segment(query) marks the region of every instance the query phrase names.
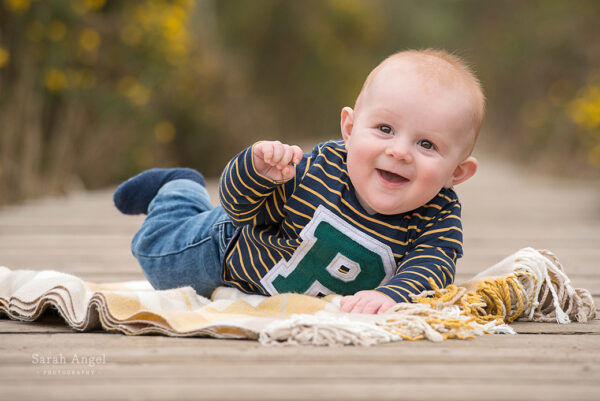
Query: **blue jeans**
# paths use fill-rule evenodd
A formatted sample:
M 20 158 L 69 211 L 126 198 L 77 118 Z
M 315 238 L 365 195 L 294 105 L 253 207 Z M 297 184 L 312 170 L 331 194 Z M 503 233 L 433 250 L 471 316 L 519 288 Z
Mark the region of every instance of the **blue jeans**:
M 200 295 L 207 297 L 219 286 L 228 285 L 223 279 L 223 266 L 227 247 L 237 231 L 221 206 L 213 207 L 206 189 L 201 185 L 190 180 L 178 179 L 167 183 L 161 188 L 148 207 L 148 214 L 141 227 L 132 240 L 132 252 L 139 262 L 146 277 L 153 287 L 158 290 L 190 286 Z

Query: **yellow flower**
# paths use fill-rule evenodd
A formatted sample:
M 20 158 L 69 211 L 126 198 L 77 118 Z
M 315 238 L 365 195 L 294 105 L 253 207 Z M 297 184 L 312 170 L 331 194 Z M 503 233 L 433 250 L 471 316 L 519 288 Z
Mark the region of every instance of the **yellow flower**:
M 53 92 L 60 92 L 64 90 L 67 86 L 67 78 L 65 74 L 61 71 L 56 69 L 48 69 L 45 73 L 44 80 L 44 84 L 46 88 Z
M 131 87 L 128 91 L 127 95 L 131 102 L 139 106 L 146 105 L 149 101 L 151 93 L 150 89 L 143 85 L 137 83 Z
M 158 142 L 163 143 L 169 143 L 173 141 L 176 135 L 176 131 L 174 126 L 170 121 L 163 120 L 155 125 L 154 132 L 155 137 Z
M 121 94 L 129 99 L 133 103 L 139 106 L 143 106 L 149 102 L 151 94 L 151 90 L 147 87 L 137 82 L 135 78 L 130 76 L 122 77 L 117 84 L 117 89 Z
M 106 0 L 85 0 L 85 3 L 88 8 L 93 10 L 97 10 L 102 8 L 106 2 Z
M 101 39 L 99 34 L 95 30 L 89 29 L 84 29 L 79 37 L 79 44 L 81 48 L 88 52 L 95 51 L 101 43 Z
M 55 41 L 59 41 L 63 39 L 64 39 L 65 36 L 67 31 L 67 27 L 66 26 L 62 21 L 58 20 L 52 20 L 49 25 L 48 28 L 48 36 L 51 40 Z
M 174 14 L 166 17 L 163 24 L 163 34 L 167 40 L 174 41 L 181 39 L 185 34 L 185 28 L 182 23 L 181 19 L 177 18 Z
M 10 59 L 10 54 L 7 50 L 2 47 L 0 47 L 0 68 L 1 68 L 5 66 L 9 63 Z
M 4 2 L 7 7 L 13 11 L 18 13 L 22 13 L 29 9 L 30 4 L 30 0 L 5 0 Z
M 592 129 L 600 126 L 600 86 L 593 86 L 588 88 L 577 98 L 572 101 L 569 110 L 569 115 L 573 122 L 582 127 L 588 129 Z
M 90 11 L 97 10 L 101 9 L 105 4 L 107 0 L 72 0 L 71 5 L 73 9 L 78 15 L 82 15 Z
M 189 43 L 188 20 L 193 3 L 187 0 L 181 0 L 176 2 L 156 1 L 146 1 L 131 7 L 130 13 L 131 17 L 121 31 L 121 38 L 124 43 L 133 46 L 138 44 L 146 38 L 152 39 L 153 47 L 164 54 L 169 62 L 175 63 L 188 54 Z M 156 34 L 161 35 L 158 39 Z

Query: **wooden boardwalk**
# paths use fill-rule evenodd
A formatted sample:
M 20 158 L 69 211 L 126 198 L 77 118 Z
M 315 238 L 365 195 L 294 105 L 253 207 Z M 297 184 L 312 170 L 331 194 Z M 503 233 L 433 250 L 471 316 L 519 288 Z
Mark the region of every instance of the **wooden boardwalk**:
M 234 400 L 555 400 L 600 399 L 600 321 L 569 325 L 518 323 L 513 326 L 520 335 L 487 336 L 467 341 L 452 340 L 437 344 L 426 342 L 404 342 L 367 348 L 263 347 L 254 342 L 198 338 L 134 337 L 100 332 L 76 333 L 49 316 L 42 325 L 0 320 L 0 400 L 130 399 L 135 400 L 191 399 Z M 600 301 L 600 184 L 536 177 L 487 159 L 476 177 L 458 187 L 464 209 L 465 256 L 458 264 L 457 282 L 466 279 L 518 249 L 527 246 L 550 249 L 558 255 L 576 287 L 590 288 L 598 305 Z M 65 198 L 48 199 L 0 209 L 0 264 L 13 269 L 52 269 L 73 273 L 87 280 L 101 282 L 143 279 L 129 248 L 129 241 L 142 219 L 122 216 L 112 207 L 110 190 L 75 194 Z M 96 365 L 74 363 L 73 357 L 96 359 Z M 41 359 L 55 358 L 56 364 L 40 364 Z

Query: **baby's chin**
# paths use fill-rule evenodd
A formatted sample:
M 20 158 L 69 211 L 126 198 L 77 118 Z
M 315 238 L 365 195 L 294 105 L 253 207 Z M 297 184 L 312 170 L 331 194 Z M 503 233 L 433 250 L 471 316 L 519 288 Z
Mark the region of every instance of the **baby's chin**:
M 369 203 L 359 196 L 357 195 L 359 202 L 363 208 L 368 214 L 372 215 L 376 214 L 389 215 L 396 215 L 408 212 L 412 210 L 404 208 L 397 204 L 392 205 L 380 204 L 373 202 L 373 204 Z
M 378 214 L 391 216 L 393 215 L 397 215 L 409 212 L 410 211 L 414 209 L 407 209 L 395 207 L 379 207 L 375 208 L 370 208 L 375 212 L 370 214 L 380 213 Z

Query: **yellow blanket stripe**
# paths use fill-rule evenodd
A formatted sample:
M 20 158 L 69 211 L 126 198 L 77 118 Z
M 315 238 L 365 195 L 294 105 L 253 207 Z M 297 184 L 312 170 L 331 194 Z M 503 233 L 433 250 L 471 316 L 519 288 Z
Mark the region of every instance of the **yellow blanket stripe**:
M 219 287 L 210 300 L 199 296 L 189 287 L 161 291 L 153 290 L 146 281 L 103 284 L 88 283 L 75 276 L 54 271 L 11 270 L 0 266 L 0 314 L 21 321 L 35 321 L 51 306 L 56 308 L 69 326 L 82 332 L 102 328 L 107 331 L 135 335 L 153 333 L 171 336 L 208 336 L 218 338 L 244 338 L 258 340 L 264 344 L 282 343 L 320 345 L 369 345 L 397 341 L 467 339 L 490 333 L 515 333 L 507 324 L 518 319 L 567 323 L 572 320 L 584 322 L 594 319 L 596 312 L 591 294 L 586 290 L 572 288 L 557 258 L 549 252 L 524 248 L 465 283 L 441 288 L 430 278 L 431 290 L 412 296 L 414 303 L 399 303 L 386 312 L 378 315 L 348 314 L 339 311 L 340 295 L 331 295 L 321 298 L 289 293 L 269 297 L 245 294 L 234 288 Z

